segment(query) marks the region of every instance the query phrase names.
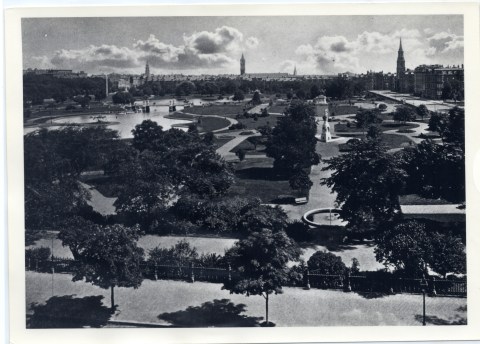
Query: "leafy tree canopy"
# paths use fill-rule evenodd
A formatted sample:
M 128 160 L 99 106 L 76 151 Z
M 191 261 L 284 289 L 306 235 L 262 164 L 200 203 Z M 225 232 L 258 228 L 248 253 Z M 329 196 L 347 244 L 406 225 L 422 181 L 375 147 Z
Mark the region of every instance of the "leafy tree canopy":
M 268 296 L 273 293 L 277 294 L 282 292 L 282 287 L 287 283 L 289 276 L 288 262 L 298 260 L 300 252 L 299 248 L 293 240 L 288 237 L 284 231 L 274 232 L 268 229 L 264 229 L 253 233 L 245 239 L 236 242 L 234 246 L 226 252 L 226 258 L 230 263 L 233 270 L 239 273 L 239 277 L 225 283 L 222 288 L 236 294 L 243 294 L 247 296 L 254 295 L 262 295 L 266 301 L 266 322 L 268 323 Z
M 379 234 L 376 239 L 377 245 L 375 249 L 376 258 L 380 262 L 384 263 L 387 267 L 392 266 L 396 269 L 402 271 L 411 276 L 420 276 L 424 275 L 428 276 L 428 270 L 430 269 L 445 276 L 448 273 L 465 273 L 465 248 L 460 239 L 450 234 L 442 234 L 430 229 L 426 229 L 425 224 L 413 220 L 397 223 Z
M 399 212 L 398 196 L 403 187 L 406 174 L 401 167 L 401 161 L 394 156 L 388 153 L 386 147 L 382 144 L 381 139 L 367 137 L 361 140 L 355 139 L 349 140 L 350 152 L 326 160 L 327 166 L 322 170 L 332 170 L 331 176 L 322 180 L 322 184 L 329 186 L 337 195 L 336 201 L 342 208 L 341 217 L 347 221 L 350 228 L 361 231 L 371 229 L 383 222 L 393 219 Z

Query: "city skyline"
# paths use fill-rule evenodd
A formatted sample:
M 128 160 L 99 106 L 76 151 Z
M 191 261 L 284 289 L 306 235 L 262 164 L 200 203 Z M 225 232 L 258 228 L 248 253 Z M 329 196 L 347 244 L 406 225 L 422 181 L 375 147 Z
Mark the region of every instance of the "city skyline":
M 333 74 L 345 72 L 363 73 L 369 70 L 394 72 L 399 40 L 401 38 L 405 53 L 406 67 L 412 69 L 421 64 L 463 64 L 463 17 L 456 15 L 442 16 L 369 16 L 261 17 L 235 17 L 75 18 L 30 18 L 22 20 L 24 68 L 53 68 L 81 70 L 91 74 L 112 72 L 138 74 L 143 73 L 147 59 L 152 74 L 239 74 L 239 59 L 243 53 L 246 60 L 246 73 L 271 72 L 293 72 L 295 65 L 299 74 Z

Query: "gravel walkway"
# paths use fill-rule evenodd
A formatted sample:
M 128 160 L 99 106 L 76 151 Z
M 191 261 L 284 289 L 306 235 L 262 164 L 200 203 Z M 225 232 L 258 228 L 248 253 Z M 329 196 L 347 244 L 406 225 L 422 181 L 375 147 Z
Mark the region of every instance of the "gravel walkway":
M 200 322 L 205 326 L 214 326 L 225 317 L 229 317 L 238 322 L 248 321 L 253 322 L 263 321 L 265 309 L 264 299 L 259 296 L 247 297 L 233 294 L 221 289 L 221 284 L 196 282 L 192 284 L 178 281 L 155 281 L 145 280 L 139 289 L 116 288 L 115 298 L 118 309 L 112 320 L 145 322 L 167 325 L 179 325 L 175 321 L 194 325 Z M 403 294 L 387 296 L 373 295 L 360 295 L 356 293 L 345 293 L 341 291 L 312 289 L 307 291 L 300 288 L 284 288 L 284 294 L 270 296 L 270 320 L 281 326 L 327 326 L 360 325 L 364 326 L 379 325 L 421 325 L 422 299 L 420 295 Z M 446 324 L 464 322 L 466 318 L 466 299 L 441 297 L 433 298 L 427 297 L 427 324 Z M 71 275 L 57 274 L 54 277 L 54 294 L 58 296 L 75 294 L 78 298 L 97 295 L 104 296 L 103 303 L 109 307 L 109 290 L 105 290 L 83 282 L 71 282 Z M 52 296 L 51 274 L 26 272 L 27 293 L 26 298 L 27 312 L 31 312 L 30 304 L 34 302 L 43 303 Z M 230 300 L 237 307 L 243 303 L 245 312 L 240 314 L 250 318 L 244 319 L 231 313 L 225 305 Z M 169 321 L 159 319 L 158 315 L 169 312 Z M 224 299 L 228 301 L 216 301 L 214 308 L 204 303 Z

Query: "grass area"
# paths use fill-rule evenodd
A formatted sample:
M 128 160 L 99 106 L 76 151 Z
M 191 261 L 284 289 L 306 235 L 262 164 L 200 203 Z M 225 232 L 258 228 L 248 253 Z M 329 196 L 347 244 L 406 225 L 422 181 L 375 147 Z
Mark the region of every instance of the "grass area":
M 228 196 L 256 197 L 260 198 L 263 203 L 273 203 L 280 195 L 290 195 L 294 197 L 302 197 L 307 196 L 299 191 L 291 189 L 288 180 L 284 177 L 276 175 L 273 169 L 273 159 L 269 158 L 263 158 L 252 161 L 247 159 L 235 165 L 235 182 L 228 191 Z
M 408 146 L 414 142 L 407 137 L 403 135 L 391 134 L 384 134 L 383 137 L 383 142 L 387 147 L 389 149 L 402 148 Z M 348 145 L 349 144 L 345 143 L 339 145 L 339 149 L 341 152 L 345 152 L 350 150 Z M 363 135 L 355 135 L 355 137 L 359 138 L 363 137 Z
M 227 120 L 222 118 L 214 117 L 203 117 L 198 119 L 198 128 L 199 132 L 207 132 L 224 128 L 229 126 L 230 122 Z
M 203 116 L 206 115 L 215 115 L 229 117 L 234 118 L 238 114 L 243 113 L 244 105 L 245 104 L 241 103 L 237 105 L 227 104 L 229 105 L 215 105 L 203 107 L 198 106 L 190 107 L 181 111 L 184 113 L 194 114 Z
M 268 107 L 268 112 L 275 113 L 284 113 L 284 112 L 287 107 L 286 105 L 275 105 Z
M 356 113 L 358 111 L 358 107 L 357 106 L 349 105 L 344 105 L 334 106 L 330 105 L 329 108 L 330 117 L 331 116 L 335 116 L 339 115 L 352 114 Z
M 266 117 L 258 117 L 256 121 L 252 118 L 242 118 L 238 119 L 238 121 L 245 125 L 247 130 L 250 129 L 258 129 L 259 127 L 266 126 L 270 126 L 272 127 L 276 125 L 278 118 L 277 116 L 270 116 Z
M 421 196 L 417 194 L 406 194 L 408 195 L 403 195 L 399 196 L 399 201 L 401 205 L 436 205 L 453 204 L 443 199 L 438 199 L 426 198 Z
M 402 130 L 414 128 L 418 127 L 418 124 L 414 124 L 408 123 L 405 124 L 401 123 L 383 123 L 377 126 L 382 132 L 395 129 L 400 130 Z M 342 123 L 338 123 L 336 124 L 335 125 L 335 132 L 341 133 L 356 132 L 362 132 L 367 130 L 360 127 L 356 127 L 356 125 L 352 123 L 349 128 L 346 124 Z

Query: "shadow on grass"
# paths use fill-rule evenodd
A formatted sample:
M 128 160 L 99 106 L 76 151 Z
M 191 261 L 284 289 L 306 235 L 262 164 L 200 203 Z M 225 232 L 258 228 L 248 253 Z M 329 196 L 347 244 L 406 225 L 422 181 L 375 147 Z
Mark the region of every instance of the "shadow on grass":
M 456 314 L 455 318 L 451 319 L 443 319 L 436 316 L 428 316 L 427 314 L 426 319 L 426 324 L 429 325 L 467 325 L 467 320 L 466 318 Z M 423 315 L 419 314 L 418 314 L 416 315 L 415 316 L 415 320 L 421 323 L 423 322 Z
M 169 313 L 163 313 L 158 316 L 159 319 L 166 321 L 177 327 L 252 327 L 260 325 L 259 321 L 263 319 L 263 317 L 252 317 L 241 314 L 246 311 L 246 305 L 242 304 L 238 304 L 236 305 L 228 299 L 216 299 L 211 302 L 206 302 L 199 306 L 190 306 L 185 310 Z
M 97 328 L 106 325 L 112 314 L 111 309 L 102 304 L 103 296 L 89 296 L 81 298 L 74 298 L 74 295 L 67 295 L 63 296 L 55 296 L 47 300 L 46 304 L 41 304 L 33 303 L 31 306 L 33 313 L 27 320 L 27 328 L 71 328 L 92 327 Z
M 377 299 L 387 297 L 391 295 L 385 292 L 367 292 L 355 291 L 355 293 L 362 297 L 366 299 Z
M 335 252 L 341 252 L 345 251 L 354 250 L 359 248 L 355 246 L 362 245 L 367 247 L 371 247 L 376 244 L 372 241 L 366 241 L 344 240 L 347 234 L 344 228 L 340 226 L 323 226 L 318 228 L 312 229 L 311 235 L 308 241 L 299 243 L 301 248 L 306 248 L 318 246 L 324 246 L 328 251 Z
M 238 178 L 245 179 L 269 180 L 275 181 L 282 180 L 288 180 L 288 178 L 279 174 L 273 168 L 255 167 L 250 168 L 240 169 L 235 172 L 235 173 Z

